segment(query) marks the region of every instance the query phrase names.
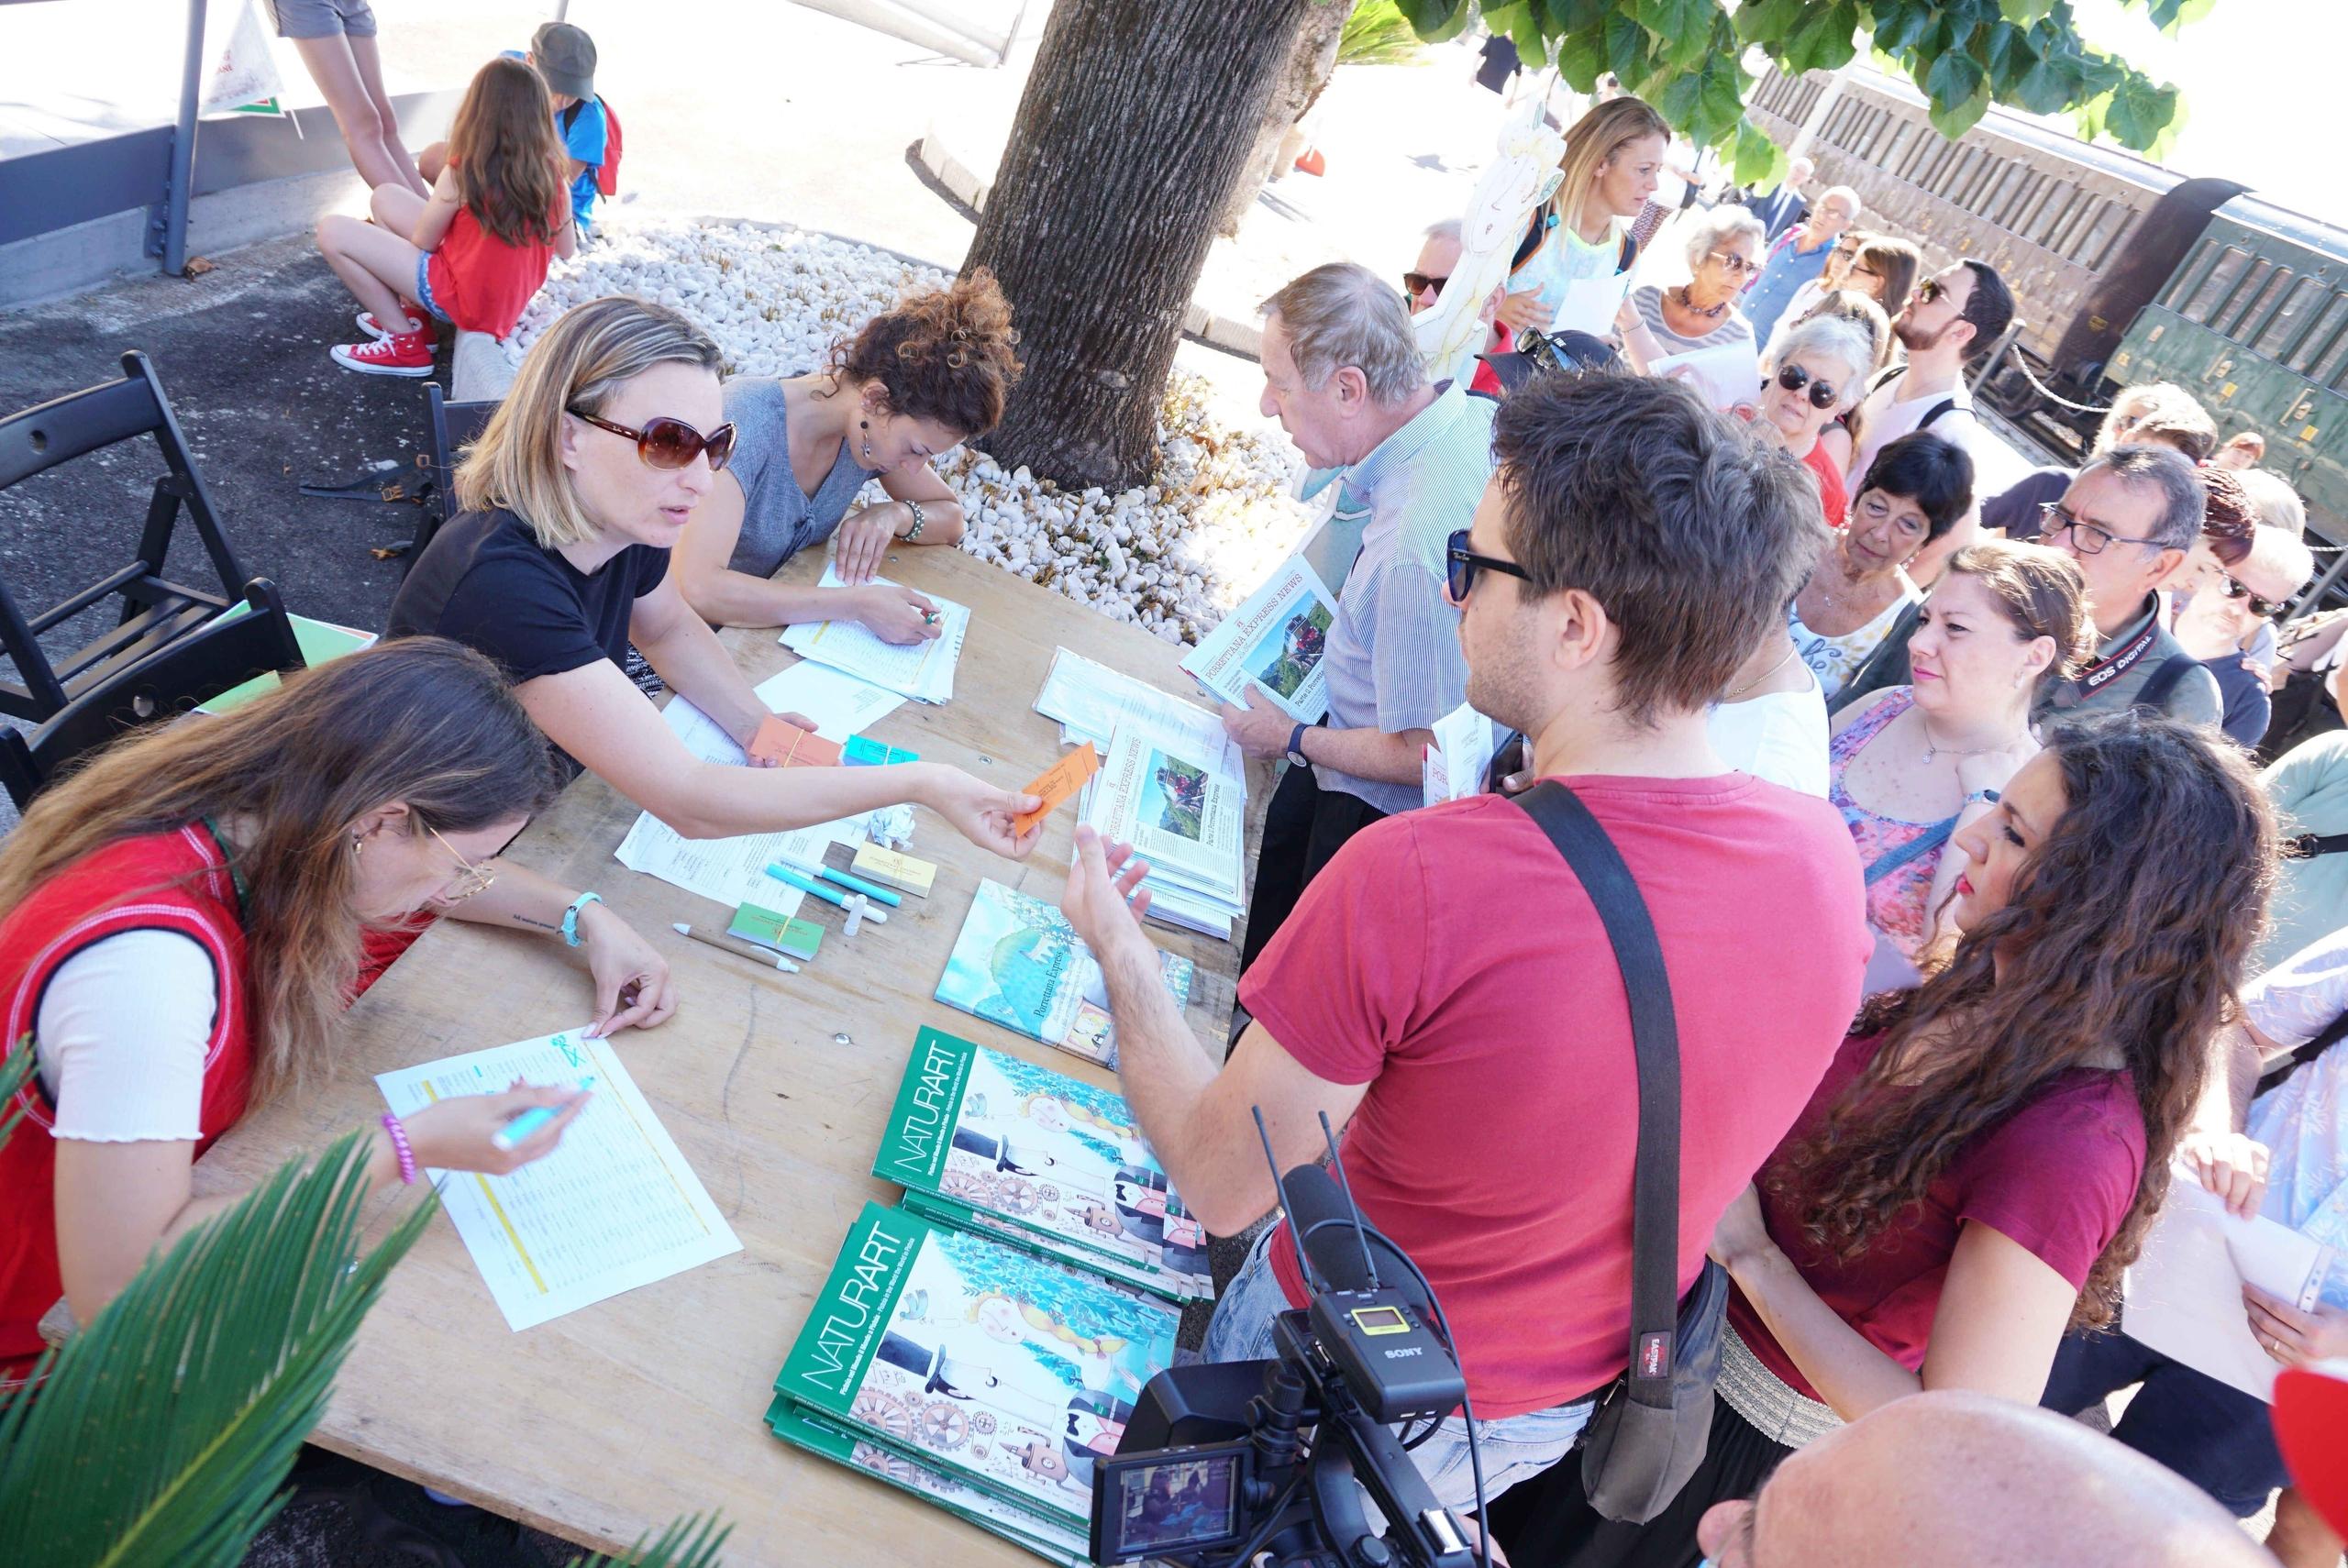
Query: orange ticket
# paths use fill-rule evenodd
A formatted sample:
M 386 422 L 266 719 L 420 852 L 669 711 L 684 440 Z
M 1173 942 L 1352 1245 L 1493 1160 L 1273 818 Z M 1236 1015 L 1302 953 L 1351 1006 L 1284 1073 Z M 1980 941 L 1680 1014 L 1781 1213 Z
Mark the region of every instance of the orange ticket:
M 841 766 L 843 746 L 792 724 L 770 713 L 763 721 L 748 750 L 752 757 L 781 767 Z
M 1022 792 L 1041 797 L 1042 803 L 1034 811 L 1013 819 L 1014 831 L 1023 834 L 1034 827 L 1076 792 L 1098 771 L 1102 760 L 1092 743 L 1088 741 L 1083 746 L 1064 756 L 1043 774 L 1024 787 Z

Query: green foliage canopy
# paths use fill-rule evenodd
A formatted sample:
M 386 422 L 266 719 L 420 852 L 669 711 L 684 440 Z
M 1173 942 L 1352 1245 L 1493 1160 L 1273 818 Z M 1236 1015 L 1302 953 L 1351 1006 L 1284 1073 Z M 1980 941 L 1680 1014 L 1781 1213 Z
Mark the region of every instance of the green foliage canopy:
M 1759 50 L 1789 75 L 1840 68 L 1869 47 L 1887 68 L 1904 72 L 1928 100 L 1931 122 L 1949 138 L 1960 138 L 1995 102 L 2038 115 L 2069 112 L 2082 133 L 2157 157 L 2184 119 L 2179 93 L 2085 41 L 2068 0 L 1497 0 L 1479 8 L 1488 28 L 1512 39 L 1528 66 L 1554 58 L 1563 79 L 1585 94 L 1610 72 L 1698 146 L 1717 149 L 1743 183 L 1767 182 L 1782 173 L 1783 153 L 1745 116 L 1744 105 L 1757 78 L 1744 67 L 1749 50 Z M 1399 0 L 1403 15 L 1431 42 L 1457 35 L 1479 11 L 1475 0 Z M 2124 0 L 2169 33 L 2207 15 L 2215 0 Z

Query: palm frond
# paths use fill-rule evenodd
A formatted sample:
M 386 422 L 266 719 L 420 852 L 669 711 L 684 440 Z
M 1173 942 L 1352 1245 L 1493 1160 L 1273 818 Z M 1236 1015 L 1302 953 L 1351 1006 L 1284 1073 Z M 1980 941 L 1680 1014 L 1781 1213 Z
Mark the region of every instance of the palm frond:
M 350 1133 L 312 1164 L 292 1160 L 236 1206 L 149 1260 L 127 1287 L 73 1341 L 43 1359 L 44 1387 L 0 1412 L 0 1563 L 41 1563 L 46 1568 L 237 1568 L 252 1540 L 286 1500 L 281 1485 L 322 1411 L 334 1375 L 393 1265 L 414 1243 L 437 1206 L 435 1198 L 419 1203 L 371 1253 L 357 1257 L 367 1134 Z
M 1338 65 L 1402 63 L 1413 62 L 1424 54 L 1418 37 L 1395 0 L 1360 0 L 1351 9 L 1342 28 L 1337 59 Z
M 601 1554 L 582 1559 L 574 1559 L 569 1568 L 715 1568 L 720 1562 L 719 1551 L 731 1530 L 731 1525 L 720 1527 L 714 1515 L 705 1520 L 697 1515 L 673 1521 L 650 1545 L 641 1539 L 626 1552 L 616 1558 Z
M 4 1146 L 25 1115 L 25 1107 L 14 1103 L 17 1095 L 29 1078 L 36 1060 L 30 1039 L 28 1035 L 0 1061 L 0 1144 Z

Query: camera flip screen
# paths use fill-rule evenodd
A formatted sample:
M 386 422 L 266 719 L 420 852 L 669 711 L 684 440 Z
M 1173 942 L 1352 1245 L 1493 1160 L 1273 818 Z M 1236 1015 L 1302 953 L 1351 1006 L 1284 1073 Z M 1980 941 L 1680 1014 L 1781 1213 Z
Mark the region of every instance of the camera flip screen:
M 1103 1499 L 1103 1561 L 1122 1561 L 1184 1553 L 1232 1542 L 1242 1531 L 1246 1461 L 1244 1443 L 1172 1452 L 1147 1463 L 1130 1466 L 1104 1465 L 1100 1480 L 1112 1489 Z

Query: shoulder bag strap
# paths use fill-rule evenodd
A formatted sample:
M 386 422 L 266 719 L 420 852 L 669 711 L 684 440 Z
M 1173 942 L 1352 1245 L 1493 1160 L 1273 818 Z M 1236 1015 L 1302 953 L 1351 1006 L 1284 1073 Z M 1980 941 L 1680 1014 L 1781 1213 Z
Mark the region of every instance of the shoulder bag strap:
M 1639 1090 L 1636 1154 L 1633 1185 L 1633 1298 L 1629 1375 L 1631 1397 L 1643 1404 L 1670 1406 L 1678 1312 L 1677 1269 L 1679 1211 L 1680 1065 L 1675 1012 L 1663 954 L 1644 898 L 1614 844 L 1577 794 L 1554 780 L 1544 780 L 1516 799 L 1563 856 L 1591 900 L 1612 946 L 1628 998 Z
M 2198 663 L 2190 654 L 2177 653 L 2164 661 L 2140 689 L 2132 705 L 2139 708 L 2161 710 L 2175 688 Z
M 2262 1075 L 2253 1096 L 2263 1095 L 2287 1079 L 2301 1066 L 2314 1060 L 2344 1036 L 2348 1036 L 2348 1012 L 2343 1012 L 2315 1036 L 2270 1066 Z

